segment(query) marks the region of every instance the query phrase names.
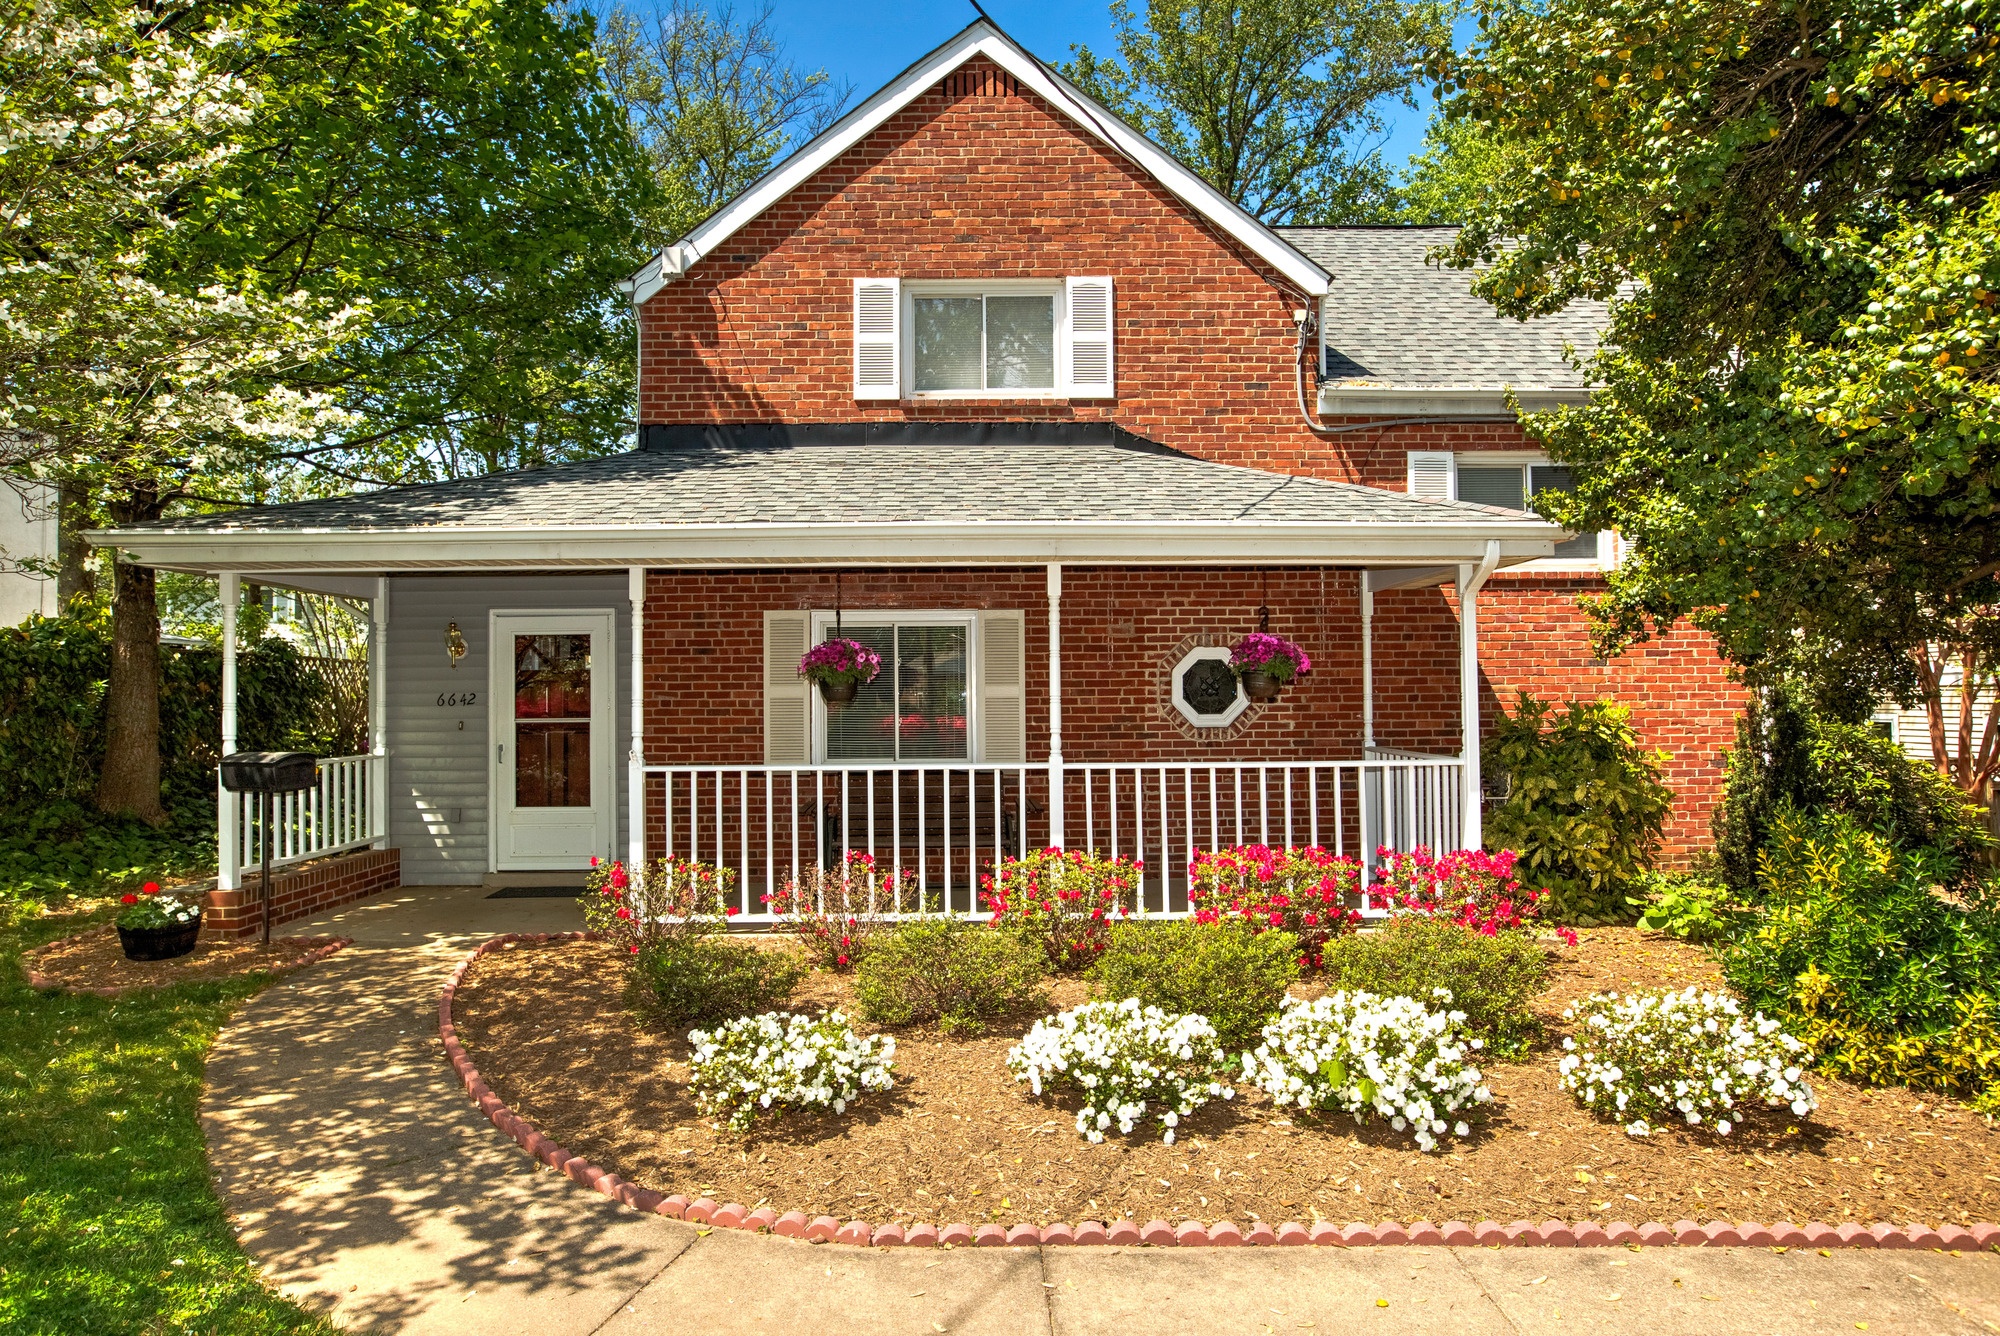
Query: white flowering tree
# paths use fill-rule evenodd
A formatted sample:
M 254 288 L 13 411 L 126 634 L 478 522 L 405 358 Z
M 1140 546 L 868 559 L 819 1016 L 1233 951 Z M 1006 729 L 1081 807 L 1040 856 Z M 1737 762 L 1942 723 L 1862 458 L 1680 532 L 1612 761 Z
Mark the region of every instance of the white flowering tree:
M 175 227 L 182 207 L 231 160 L 259 102 L 256 92 L 228 70 L 229 28 L 192 25 L 184 6 L 104 7 L 67 0 L 0 0 L 0 473 L 43 477 L 86 492 L 120 525 L 158 520 L 175 501 L 224 494 L 282 445 L 336 434 L 347 419 L 327 398 L 287 388 L 280 378 L 359 335 L 366 314 L 358 304 L 335 309 L 304 294 L 268 295 L 251 278 L 184 262 Z M 161 820 L 157 676 L 158 626 L 152 572 L 119 566 L 114 579 L 114 646 L 107 707 L 107 752 L 98 794 L 100 808 Z

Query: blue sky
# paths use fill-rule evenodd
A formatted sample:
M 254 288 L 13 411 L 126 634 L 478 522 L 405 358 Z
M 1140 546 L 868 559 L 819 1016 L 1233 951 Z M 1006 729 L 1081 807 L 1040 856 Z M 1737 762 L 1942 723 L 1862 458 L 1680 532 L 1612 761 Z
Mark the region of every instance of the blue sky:
M 774 19 L 792 61 L 807 69 L 819 68 L 854 85 L 857 97 L 863 98 L 977 16 L 966 0 L 842 0 L 773 0 Z M 1085 44 L 1101 54 L 1114 49 L 1107 0 L 980 0 L 987 10 L 1006 30 L 1043 60 L 1054 63 L 1068 58 L 1073 44 Z M 1382 147 L 1384 159 L 1398 166 L 1420 148 L 1432 104 L 1426 88 L 1419 88 L 1420 109 L 1413 111 L 1392 100 L 1381 108 L 1390 131 Z M 628 7 L 642 11 L 653 7 L 648 0 L 626 0 Z M 1457 33 L 1461 43 L 1472 35 L 1468 20 Z M 758 0 L 738 0 L 738 12 L 752 8 Z M 592 0 L 592 8 L 607 8 L 610 0 Z

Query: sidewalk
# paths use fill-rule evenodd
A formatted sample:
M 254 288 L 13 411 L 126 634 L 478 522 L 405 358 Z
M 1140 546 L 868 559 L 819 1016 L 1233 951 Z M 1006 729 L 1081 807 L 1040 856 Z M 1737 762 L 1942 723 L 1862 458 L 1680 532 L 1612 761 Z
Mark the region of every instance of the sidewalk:
M 580 926 L 569 900 L 486 900 L 482 888 L 404 890 L 294 926 L 293 932 L 341 931 L 356 945 L 258 996 L 222 1033 L 210 1058 L 203 1116 L 214 1173 L 243 1245 L 281 1291 L 354 1331 L 554 1336 L 702 1329 L 778 1334 L 858 1327 L 893 1333 L 1116 1334 L 1552 1332 L 2000 1333 L 2000 1256 L 1902 1252 L 1723 1249 L 1093 1249 L 881 1250 L 822 1245 L 696 1227 L 624 1209 L 532 1162 L 479 1115 L 441 1055 L 434 1013 L 444 974 L 479 941 L 497 932 L 556 931 Z

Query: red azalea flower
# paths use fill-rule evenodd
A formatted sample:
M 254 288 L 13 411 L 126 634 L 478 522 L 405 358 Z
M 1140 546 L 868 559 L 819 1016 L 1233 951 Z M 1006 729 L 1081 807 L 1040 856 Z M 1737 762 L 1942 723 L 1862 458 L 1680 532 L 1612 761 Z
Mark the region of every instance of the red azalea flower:
M 138 900 L 138 895 L 128 892 L 121 896 L 121 904 L 128 905 L 136 904 Z
M 725 916 L 736 916 L 740 911 L 736 906 L 731 906 L 724 909 Z
M 616 917 L 621 920 L 629 921 L 632 916 L 631 911 L 626 907 L 621 906 L 616 912 Z
M 149 881 L 142 885 L 142 892 L 147 895 L 155 895 L 159 893 L 160 888 L 157 882 Z

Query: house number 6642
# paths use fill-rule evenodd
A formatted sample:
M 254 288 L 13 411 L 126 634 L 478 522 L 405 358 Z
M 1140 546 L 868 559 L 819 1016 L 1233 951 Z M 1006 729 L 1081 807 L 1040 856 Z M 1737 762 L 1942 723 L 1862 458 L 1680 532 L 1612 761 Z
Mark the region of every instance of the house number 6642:
M 470 706 L 477 704 L 477 691 L 467 691 L 462 693 L 440 693 L 437 698 L 436 703 L 438 707 L 450 707 L 462 705 Z

